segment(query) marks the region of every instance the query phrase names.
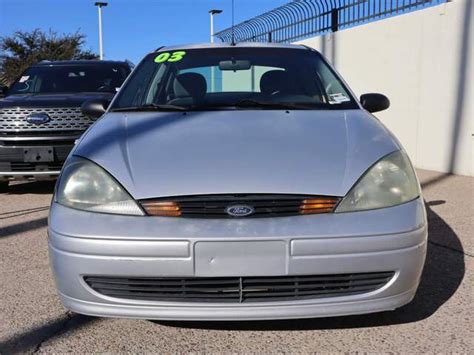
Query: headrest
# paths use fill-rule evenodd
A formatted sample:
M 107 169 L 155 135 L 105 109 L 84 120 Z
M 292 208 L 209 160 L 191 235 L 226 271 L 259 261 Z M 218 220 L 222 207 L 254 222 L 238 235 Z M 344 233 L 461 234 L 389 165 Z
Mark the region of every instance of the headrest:
M 280 70 L 271 70 L 263 74 L 260 80 L 260 91 L 265 94 L 271 94 L 277 91 L 281 91 L 288 86 L 289 77 L 286 71 Z
M 177 98 L 187 97 L 191 97 L 194 99 L 202 99 L 205 95 L 207 90 L 207 86 L 206 81 L 203 75 L 196 73 L 184 73 L 177 76 L 174 81 L 173 86 L 174 92 Z

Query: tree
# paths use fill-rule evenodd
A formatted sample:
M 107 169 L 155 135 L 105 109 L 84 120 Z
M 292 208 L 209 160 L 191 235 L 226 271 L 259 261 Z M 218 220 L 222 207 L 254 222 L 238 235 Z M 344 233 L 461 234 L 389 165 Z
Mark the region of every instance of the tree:
M 39 29 L 37 29 L 31 32 L 17 31 L 13 35 L 0 38 L 0 83 L 7 86 L 13 83 L 21 74 L 25 70 L 31 65 L 42 60 L 65 60 L 94 59 L 98 58 L 97 54 L 89 50 L 83 50 L 82 47 L 85 43 L 86 36 L 78 32 L 71 34 L 58 35 L 55 31 L 50 31 L 46 33 Z

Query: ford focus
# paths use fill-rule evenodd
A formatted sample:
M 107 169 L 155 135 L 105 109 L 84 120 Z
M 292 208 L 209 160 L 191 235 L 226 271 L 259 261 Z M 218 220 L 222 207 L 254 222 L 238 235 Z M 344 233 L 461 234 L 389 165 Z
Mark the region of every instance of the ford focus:
M 409 159 L 401 144 L 372 113 L 388 108 L 390 102 L 383 94 L 364 94 L 358 99 L 320 53 L 305 46 L 243 43 L 162 47 L 146 56 L 129 77 L 113 101 L 93 99 L 82 105 L 83 113 L 96 121 L 77 142 L 66 162 L 57 183 L 49 217 L 49 242 L 50 258 L 59 294 L 65 306 L 74 312 L 96 316 L 180 320 L 243 320 L 324 317 L 393 310 L 411 301 L 417 290 L 426 254 L 427 220 L 419 183 Z

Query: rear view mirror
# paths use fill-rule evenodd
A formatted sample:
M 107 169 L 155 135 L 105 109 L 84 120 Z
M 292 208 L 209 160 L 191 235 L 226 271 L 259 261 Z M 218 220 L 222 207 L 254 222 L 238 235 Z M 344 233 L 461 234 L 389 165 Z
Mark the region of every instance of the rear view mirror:
M 109 106 L 110 102 L 109 100 L 101 99 L 92 99 L 84 102 L 81 107 L 81 110 L 84 115 L 90 119 L 95 120 L 96 120 L 103 115 L 106 111 L 108 106 Z
M 220 61 L 219 64 L 219 69 L 222 71 L 231 71 L 246 70 L 250 69 L 251 65 L 250 61 L 246 60 L 230 60 L 228 61 Z
M 371 113 L 376 112 L 382 111 L 390 107 L 390 102 L 389 100 L 385 95 L 377 93 L 368 93 L 366 94 L 361 95 L 360 100 L 361 103 L 364 108 Z

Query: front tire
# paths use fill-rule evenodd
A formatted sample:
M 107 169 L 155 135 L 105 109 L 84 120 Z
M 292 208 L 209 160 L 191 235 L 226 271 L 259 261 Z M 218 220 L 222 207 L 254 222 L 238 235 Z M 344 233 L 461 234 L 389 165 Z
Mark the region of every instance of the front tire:
M 4 193 L 8 191 L 9 182 L 7 181 L 0 181 L 0 193 Z

